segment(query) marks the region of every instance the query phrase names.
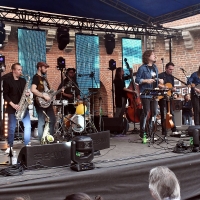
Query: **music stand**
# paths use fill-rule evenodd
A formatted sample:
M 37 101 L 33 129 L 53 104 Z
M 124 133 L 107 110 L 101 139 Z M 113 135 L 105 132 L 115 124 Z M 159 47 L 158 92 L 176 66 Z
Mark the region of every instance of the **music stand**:
M 150 95 L 152 96 L 151 101 L 155 100 L 158 96 L 164 96 L 164 98 L 165 98 L 169 89 L 150 89 L 148 88 L 144 90 L 141 94 L 142 95 Z M 152 119 L 152 122 L 150 122 L 154 124 L 152 124 L 152 128 L 148 127 L 148 130 L 147 128 L 149 135 L 150 139 L 149 140 L 149 146 L 156 141 L 154 141 L 154 137 L 155 135 L 160 139 L 162 140 L 160 141 L 158 145 L 162 143 L 163 142 L 164 142 L 168 143 L 166 139 L 166 137 L 164 137 L 164 138 L 157 134 L 155 129 L 156 119 Z M 153 113 L 153 106 L 151 106 L 150 109 L 151 109 L 151 113 Z

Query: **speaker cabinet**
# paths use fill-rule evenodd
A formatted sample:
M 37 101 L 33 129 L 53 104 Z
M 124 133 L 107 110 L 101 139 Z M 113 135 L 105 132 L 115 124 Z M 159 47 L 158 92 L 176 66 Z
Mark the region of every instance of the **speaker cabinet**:
M 180 100 L 172 100 L 172 107 L 174 111 L 181 110 L 182 110 L 182 101 Z
M 111 132 L 123 133 L 124 135 L 128 130 L 128 122 L 126 118 L 110 118 L 104 117 L 106 118 L 102 118 L 103 128 L 105 130 L 109 130 Z
M 44 145 L 26 146 L 22 148 L 19 154 L 18 159 L 18 163 L 22 163 L 23 164 L 27 167 L 35 167 L 36 165 L 39 166 L 51 167 L 62 166 L 67 165 L 71 163 L 71 142 L 65 142 L 67 143 L 50 144 Z
M 182 126 L 182 110 L 174 110 L 174 117 L 176 126 Z
M 93 145 L 94 151 L 101 150 L 108 148 L 110 148 L 110 131 L 101 131 L 103 132 L 93 133 L 86 136 L 92 137 L 91 138 L 93 141 Z

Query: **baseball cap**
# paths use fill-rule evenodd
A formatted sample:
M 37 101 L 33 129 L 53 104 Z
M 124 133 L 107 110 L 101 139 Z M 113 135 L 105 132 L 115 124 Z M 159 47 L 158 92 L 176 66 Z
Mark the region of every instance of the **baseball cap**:
M 37 65 L 37 69 L 40 67 L 44 66 L 48 68 L 50 66 L 44 62 L 38 62 Z

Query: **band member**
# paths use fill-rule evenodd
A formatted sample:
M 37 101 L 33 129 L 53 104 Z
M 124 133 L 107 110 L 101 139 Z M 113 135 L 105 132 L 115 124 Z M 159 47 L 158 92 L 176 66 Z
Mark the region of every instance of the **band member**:
M 194 124 L 196 125 L 200 125 L 200 99 L 199 97 L 200 93 L 200 89 L 197 88 L 199 87 L 192 87 L 191 90 L 191 98 L 194 114 Z M 195 72 L 191 74 L 190 78 L 188 80 L 188 84 L 191 84 L 196 86 L 200 84 L 200 65 L 198 71 Z
M 163 84 L 159 84 L 159 87 L 165 89 L 169 88 L 165 84 L 170 83 L 172 87 L 172 88 L 169 89 L 173 92 L 172 93 L 176 91 L 176 87 L 174 87 L 174 78 L 172 74 L 172 73 L 174 69 L 174 64 L 171 62 L 170 62 L 166 64 L 165 68 L 165 72 L 160 73 L 158 76 L 159 78 L 164 80 L 164 84 Z M 164 112 L 168 110 L 168 105 L 165 98 L 163 98 L 159 100 L 160 111 L 161 115 L 162 133 L 162 134 L 166 136 L 167 134 L 167 132 L 164 121 L 165 119 L 166 112 Z M 173 110 L 172 105 L 173 98 L 171 97 L 169 98 L 170 104 L 170 113 L 172 116 L 172 120 L 174 124 L 174 125 L 171 129 L 171 130 L 173 134 L 177 134 L 177 129 L 175 123 L 174 114 Z
M 152 89 L 157 88 L 159 83 L 163 83 L 161 82 L 163 81 L 158 79 L 158 70 L 156 65 L 155 64 L 156 60 L 156 56 L 152 50 L 148 50 L 144 52 L 142 57 L 143 63 L 138 69 L 136 76 L 135 82 L 139 85 L 140 93 L 143 93 L 145 89 Z M 154 99 L 152 95 L 140 95 L 141 101 L 142 101 L 143 109 L 140 118 L 140 137 L 143 137 L 143 135 L 145 131 L 146 123 L 149 112 L 151 111 L 151 116 L 149 120 L 149 123 L 150 127 L 148 128 L 152 128 L 152 116 L 155 120 L 157 113 L 158 102 Z
M 50 129 L 50 135 L 53 135 L 54 133 L 54 126 L 56 121 L 52 103 L 49 107 L 46 108 L 40 107 L 36 101 L 36 97 L 41 97 L 45 100 L 47 101 L 50 100 L 50 96 L 43 94 L 43 92 L 47 92 L 50 90 L 50 86 L 45 76 L 46 76 L 49 65 L 43 62 L 38 62 L 37 65 L 37 72 L 33 77 L 31 88 L 31 91 L 34 95 L 34 106 L 35 106 L 38 117 L 38 136 L 40 141 L 41 139 L 43 134 L 45 122 L 45 116 L 43 112 L 44 111 L 50 119 L 49 127 Z
M 72 103 L 74 102 L 74 94 L 75 96 L 75 100 L 80 99 L 80 92 L 78 88 L 75 86 L 78 86 L 78 82 L 77 84 L 76 79 L 75 72 L 77 71 L 73 68 L 68 68 L 66 74 L 67 75 L 65 79 L 63 81 L 59 86 L 58 89 L 59 89 L 68 84 L 70 80 L 71 79 L 75 84 L 74 86 L 73 82 L 71 87 L 67 87 L 61 92 L 62 96 L 61 95 L 57 95 L 57 99 L 61 99 L 60 98 L 68 100 L 68 105 L 64 107 L 64 113 L 65 115 L 70 114 L 74 114 L 76 110 L 76 109 Z
M 131 93 L 135 92 L 125 87 L 125 85 L 124 70 L 120 67 L 116 69 L 115 80 L 114 78 L 115 92 L 115 98 L 116 110 L 115 117 L 123 117 L 127 100 L 127 97 L 126 92 L 133 92 Z
M 13 148 L 14 136 L 16 125 L 17 120 L 15 115 L 16 111 L 20 111 L 20 107 L 19 103 L 21 98 L 26 84 L 26 80 L 25 79 L 20 77 L 22 73 L 22 68 L 20 64 L 18 63 L 14 63 L 11 68 L 12 72 L 12 75 L 8 77 L 10 78 L 4 80 L 3 85 L 3 96 L 5 101 L 7 101 L 7 106 L 6 111 L 8 114 L 8 143 L 9 147 L 6 151 L 6 153 L 9 153 L 11 146 L 11 150 Z M 31 126 L 30 117 L 28 109 L 27 109 L 24 116 L 22 120 L 24 127 L 24 145 L 28 145 L 30 141 L 31 130 Z M 25 92 L 26 96 L 31 95 L 27 92 Z
M 189 124 L 187 125 L 192 125 L 192 103 L 190 98 L 190 94 L 185 94 L 184 97 L 184 101 L 182 103 L 182 112 L 183 124 L 185 125 Z M 188 120 L 188 124 L 187 122 Z

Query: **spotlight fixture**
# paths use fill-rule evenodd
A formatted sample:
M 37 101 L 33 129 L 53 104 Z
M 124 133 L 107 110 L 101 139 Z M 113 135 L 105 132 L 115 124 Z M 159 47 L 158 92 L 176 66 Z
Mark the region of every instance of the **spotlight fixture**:
M 57 38 L 58 46 L 59 50 L 64 50 L 67 45 L 68 43 L 69 45 L 70 40 L 69 29 L 66 27 L 59 27 L 57 30 Z
M 74 163 L 71 165 L 71 169 L 77 171 L 82 171 L 94 169 L 94 164 L 90 162 L 93 160 L 94 156 L 94 151 L 93 142 L 91 138 L 87 136 L 76 136 L 71 143 L 71 158 Z
M 112 54 L 115 47 L 115 35 L 113 34 L 107 34 L 105 35 L 104 36 L 105 42 L 105 46 L 107 54 Z

